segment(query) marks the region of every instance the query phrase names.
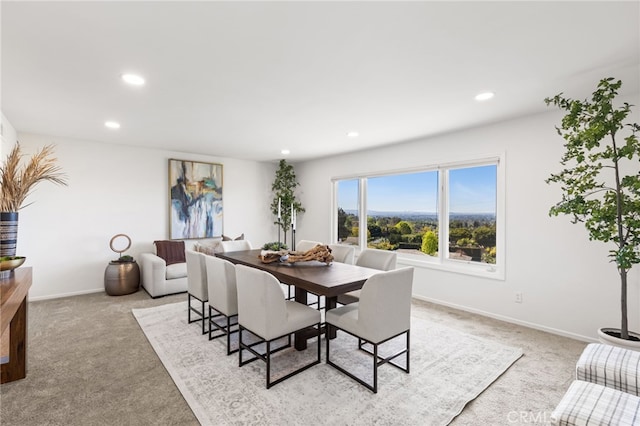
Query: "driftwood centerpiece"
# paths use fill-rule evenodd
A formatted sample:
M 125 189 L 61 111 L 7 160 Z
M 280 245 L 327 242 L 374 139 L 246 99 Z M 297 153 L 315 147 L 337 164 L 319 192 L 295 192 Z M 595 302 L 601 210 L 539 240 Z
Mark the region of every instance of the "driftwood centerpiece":
M 271 263 L 275 262 L 290 263 L 313 261 L 325 262 L 328 266 L 334 259 L 331 253 L 331 248 L 326 245 L 317 245 L 317 246 L 305 252 L 297 251 L 279 250 L 281 251 L 271 251 L 263 250 L 259 256 L 262 263 Z

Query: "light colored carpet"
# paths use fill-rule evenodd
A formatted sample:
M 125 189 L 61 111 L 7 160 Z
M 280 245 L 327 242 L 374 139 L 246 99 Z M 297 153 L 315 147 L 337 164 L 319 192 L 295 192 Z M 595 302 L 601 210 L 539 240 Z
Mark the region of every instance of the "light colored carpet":
M 412 318 L 411 351 L 411 374 L 407 375 L 396 368 L 386 365 L 379 368 L 379 387 L 377 396 L 323 362 L 267 390 L 265 386 L 265 365 L 260 360 L 239 369 L 237 353 L 227 358 L 222 338 L 211 341 L 201 334 L 199 324 L 186 324 L 186 302 L 181 302 L 150 308 L 132 310 L 143 331 L 187 402 L 202 425 L 251 424 L 400 424 L 445 425 L 461 412 L 465 405 L 476 397 L 523 355 L 521 349 L 506 346 L 417 318 Z M 362 364 L 357 357 L 367 357 L 355 349 L 357 341 L 342 333 L 332 342 L 332 358 L 344 352 L 343 362 L 356 361 L 355 367 Z M 276 358 L 276 370 L 289 362 L 291 355 L 297 359 L 314 356 L 315 342 L 310 340 L 308 350 L 301 353 L 285 350 Z M 324 359 L 324 339 L 322 349 Z

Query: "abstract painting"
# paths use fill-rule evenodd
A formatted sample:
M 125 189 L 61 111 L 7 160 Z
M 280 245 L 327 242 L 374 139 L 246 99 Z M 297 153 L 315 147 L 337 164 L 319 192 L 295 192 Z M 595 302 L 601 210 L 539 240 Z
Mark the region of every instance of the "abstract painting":
M 222 164 L 169 159 L 170 218 L 170 239 L 190 239 L 220 237 L 223 231 Z

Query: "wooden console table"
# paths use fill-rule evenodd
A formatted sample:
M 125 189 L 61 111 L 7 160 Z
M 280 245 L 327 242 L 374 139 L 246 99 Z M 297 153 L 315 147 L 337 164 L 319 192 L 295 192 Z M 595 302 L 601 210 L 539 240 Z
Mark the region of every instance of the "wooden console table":
M 32 283 L 32 267 L 16 268 L 9 278 L 0 279 L 0 342 L 2 363 L 1 365 L 0 384 L 26 378 L 27 350 L 27 295 Z

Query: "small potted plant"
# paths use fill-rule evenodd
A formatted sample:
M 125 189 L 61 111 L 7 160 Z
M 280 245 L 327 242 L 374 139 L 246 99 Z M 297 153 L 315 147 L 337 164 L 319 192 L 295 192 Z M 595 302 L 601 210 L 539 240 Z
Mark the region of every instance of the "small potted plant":
M 268 242 L 263 245 L 262 250 L 273 251 L 275 251 L 288 250 L 288 246 L 285 243 L 281 242 Z

